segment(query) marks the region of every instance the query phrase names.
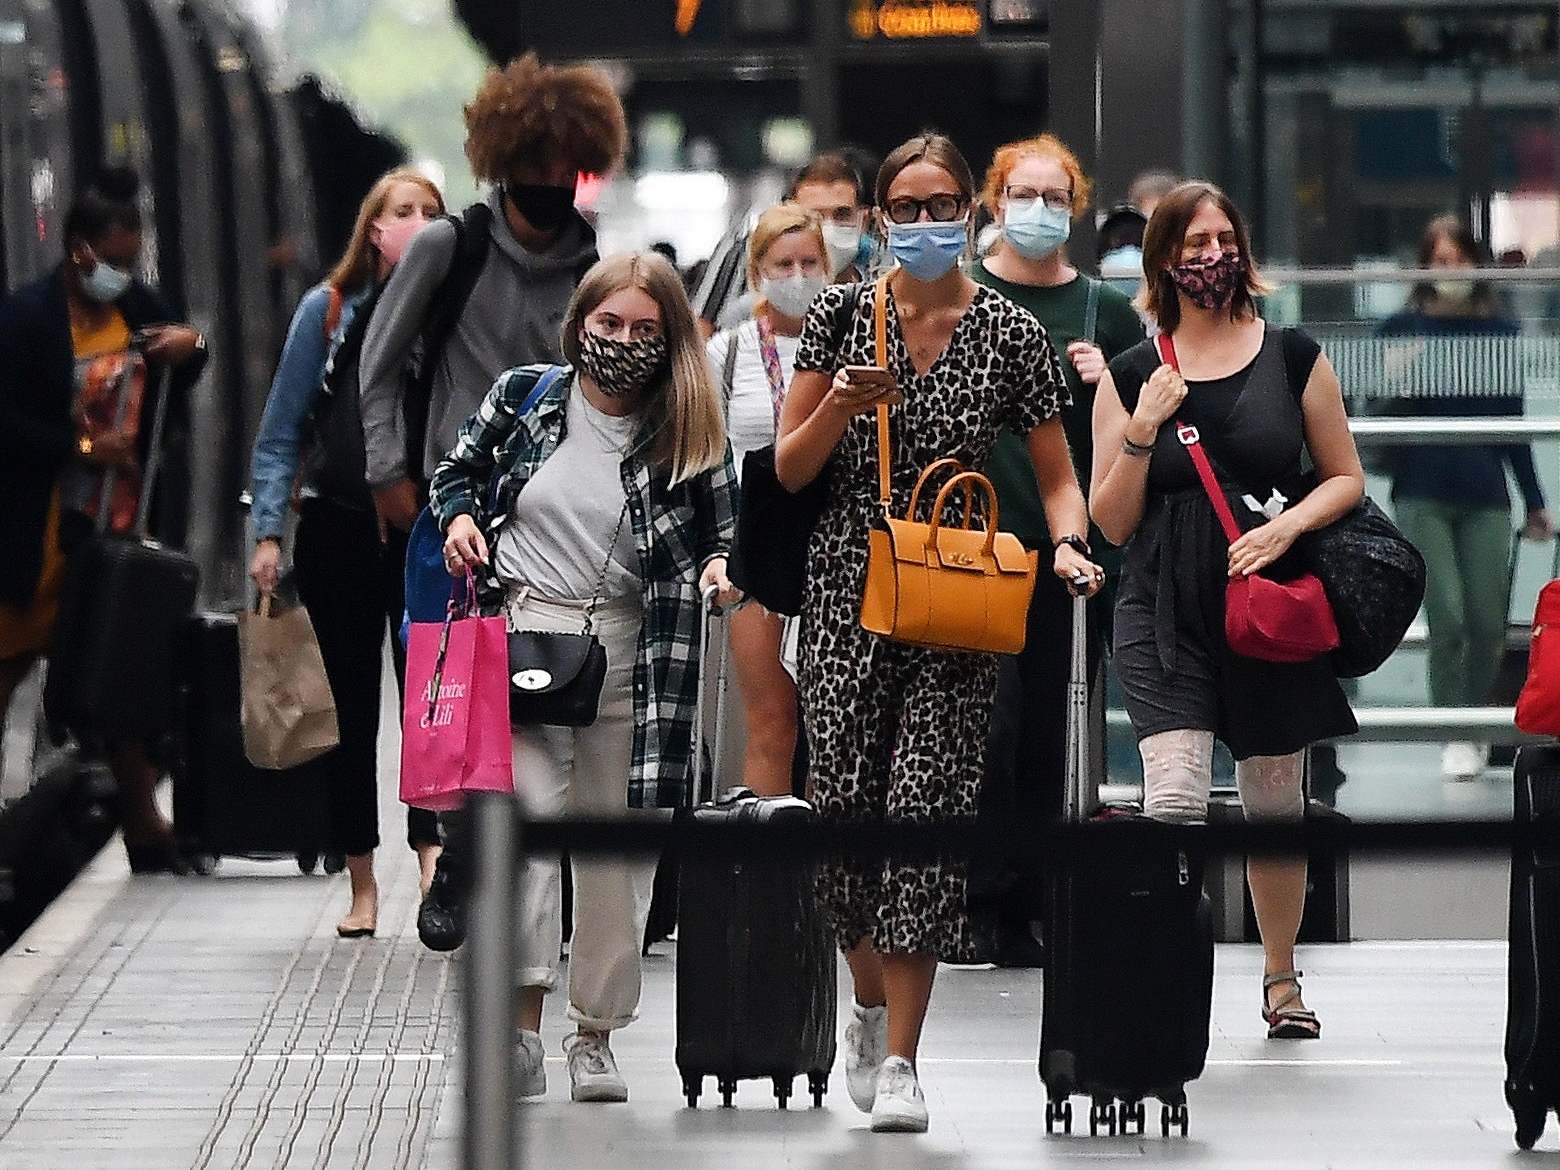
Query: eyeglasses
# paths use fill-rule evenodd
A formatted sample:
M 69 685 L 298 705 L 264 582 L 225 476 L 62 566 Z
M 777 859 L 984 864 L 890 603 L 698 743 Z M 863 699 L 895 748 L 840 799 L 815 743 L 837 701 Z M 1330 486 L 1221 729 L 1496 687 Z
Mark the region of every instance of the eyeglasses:
M 970 202 L 964 195 L 950 194 L 937 194 L 923 200 L 906 197 L 891 199 L 885 208 L 890 222 L 903 225 L 913 223 L 920 219 L 923 209 L 934 222 L 950 222 L 962 218 Z
M 1071 211 L 1074 205 L 1074 196 L 1071 191 L 1053 188 L 1041 191 L 1029 186 L 1013 185 L 1005 188 L 1005 194 L 1010 203 L 1031 203 L 1038 199 L 1043 201 L 1046 207 L 1053 211 Z

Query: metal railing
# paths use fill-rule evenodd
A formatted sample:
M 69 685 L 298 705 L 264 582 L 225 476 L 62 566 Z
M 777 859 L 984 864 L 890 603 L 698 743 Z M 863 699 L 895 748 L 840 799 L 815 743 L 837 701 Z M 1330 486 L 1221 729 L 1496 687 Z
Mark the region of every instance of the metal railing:
M 690 856 L 817 858 L 850 855 L 943 856 L 968 853 L 983 842 L 970 822 L 934 824 L 711 823 L 689 818 L 670 821 L 641 818 L 528 820 L 514 797 L 480 793 L 472 798 L 468 823 L 477 858 L 466 954 L 464 1170 L 512 1170 L 523 1165 L 521 1110 L 514 1105 L 512 1051 L 513 975 L 517 962 L 514 903 L 524 848 L 553 853 L 566 848 L 574 855 L 650 853 L 670 847 Z M 1560 846 L 1560 823 L 1518 828 L 1509 821 L 1359 822 L 1329 819 L 1287 824 L 1236 821 L 1193 826 L 1164 826 L 1211 856 L 1224 853 L 1298 852 L 1316 846 L 1355 850 L 1480 852 L 1501 846 Z M 1051 824 L 1035 827 L 1032 843 L 1065 866 L 1088 854 L 1103 826 Z

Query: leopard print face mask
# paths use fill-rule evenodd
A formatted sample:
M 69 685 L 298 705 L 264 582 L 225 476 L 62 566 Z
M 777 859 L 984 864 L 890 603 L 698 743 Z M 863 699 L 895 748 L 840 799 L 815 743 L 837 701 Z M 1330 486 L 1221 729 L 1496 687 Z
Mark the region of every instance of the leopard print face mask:
M 614 398 L 631 397 L 643 389 L 666 365 L 668 354 L 666 338 L 659 336 L 623 341 L 601 336 L 586 329 L 580 334 L 581 348 L 580 362 L 583 370 L 594 382 L 603 395 Z

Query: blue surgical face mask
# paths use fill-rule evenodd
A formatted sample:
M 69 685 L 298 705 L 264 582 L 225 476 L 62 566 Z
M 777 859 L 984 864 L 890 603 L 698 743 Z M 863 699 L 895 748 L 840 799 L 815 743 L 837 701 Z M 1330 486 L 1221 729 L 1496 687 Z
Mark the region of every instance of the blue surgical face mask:
M 1010 202 L 1006 208 L 1002 230 L 1004 237 L 1018 254 L 1028 259 L 1039 259 L 1052 253 L 1065 244 L 1070 235 L 1071 215 L 1067 209 L 1053 210 L 1040 199 Z
M 957 266 L 964 255 L 968 242 L 966 219 L 948 222 L 918 222 L 906 224 L 888 223 L 888 246 L 893 259 L 913 278 L 927 282 L 938 280 Z
M 125 294 L 131 286 L 133 279 L 131 272 L 110 265 L 94 255 L 94 268 L 81 274 L 81 289 L 89 298 L 104 304 L 112 304 Z
M 1143 276 L 1143 253 L 1141 247 L 1134 245 L 1126 245 L 1108 251 L 1100 258 L 1099 269 L 1102 277 L 1113 277 L 1139 279 Z

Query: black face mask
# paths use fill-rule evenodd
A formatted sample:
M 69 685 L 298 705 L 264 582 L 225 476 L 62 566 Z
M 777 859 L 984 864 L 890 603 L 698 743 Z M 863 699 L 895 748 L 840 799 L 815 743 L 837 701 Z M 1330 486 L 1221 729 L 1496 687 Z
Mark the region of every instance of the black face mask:
M 508 198 L 528 223 L 539 231 L 550 232 L 562 226 L 573 211 L 575 190 L 573 186 L 559 186 L 535 184 L 507 184 L 505 190 Z

